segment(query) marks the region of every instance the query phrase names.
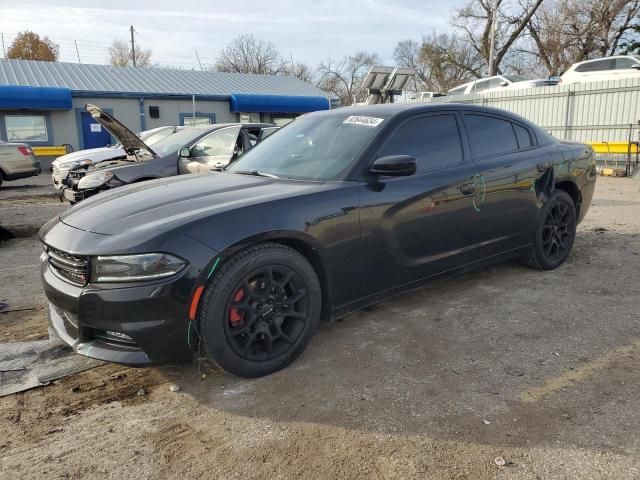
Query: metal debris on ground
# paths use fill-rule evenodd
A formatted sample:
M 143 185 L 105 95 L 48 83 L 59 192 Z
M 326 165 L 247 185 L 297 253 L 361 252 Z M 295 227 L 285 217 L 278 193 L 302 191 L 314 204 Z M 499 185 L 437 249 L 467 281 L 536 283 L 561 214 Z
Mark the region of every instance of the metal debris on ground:
M 494 461 L 496 465 L 501 467 L 506 465 L 506 462 L 504 458 L 499 456 L 495 458 Z
M 179 386 L 175 384 L 171 384 L 169 388 L 170 391 L 173 392 L 178 392 L 180 390 L 180 386 Z
M 485 419 L 484 418 L 483 422 L 486 426 L 487 425 L 491 424 L 491 422 Z
M 146 393 L 145 389 L 142 387 L 141 386 L 137 393 L 137 396 L 144 396 Z
M 0 397 L 49 384 L 54 380 L 96 367 L 105 363 L 76 354 L 68 347 L 50 343 L 47 339 L 38 341 L 0 343 Z

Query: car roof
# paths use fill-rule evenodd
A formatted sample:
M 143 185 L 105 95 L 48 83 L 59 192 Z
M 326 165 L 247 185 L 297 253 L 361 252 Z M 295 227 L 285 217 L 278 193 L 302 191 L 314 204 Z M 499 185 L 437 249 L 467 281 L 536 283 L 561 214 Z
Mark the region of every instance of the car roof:
M 625 58 L 632 58 L 636 60 L 640 60 L 640 56 L 632 55 L 614 55 L 612 56 L 602 57 L 593 59 L 585 60 L 578 62 L 574 63 L 573 66 L 582 64 L 595 62 L 598 61 L 610 59 Z
M 199 129 L 203 132 L 213 131 L 219 129 L 227 127 L 238 126 L 254 128 L 266 128 L 275 126 L 275 124 L 261 123 L 240 123 L 237 122 L 233 123 L 221 123 L 201 125 L 186 127 L 185 128 L 195 129 Z
M 384 115 L 392 117 L 402 115 L 408 115 L 418 113 L 448 110 L 449 111 L 468 111 L 490 113 L 508 117 L 530 124 L 531 123 L 518 115 L 508 111 L 496 108 L 478 105 L 450 102 L 452 103 L 421 104 L 411 103 L 394 103 L 370 105 L 363 105 L 343 107 L 335 109 L 315 112 L 306 114 L 305 116 L 340 115 L 350 113 L 353 115 L 367 116 Z

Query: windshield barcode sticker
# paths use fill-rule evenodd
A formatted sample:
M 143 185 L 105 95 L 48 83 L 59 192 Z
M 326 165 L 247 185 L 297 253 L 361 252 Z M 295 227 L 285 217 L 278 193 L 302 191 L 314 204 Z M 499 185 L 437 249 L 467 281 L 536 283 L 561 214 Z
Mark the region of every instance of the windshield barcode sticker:
M 350 116 L 342 123 L 347 124 L 354 124 L 367 126 L 376 127 L 383 122 L 383 118 L 370 117 L 364 116 Z

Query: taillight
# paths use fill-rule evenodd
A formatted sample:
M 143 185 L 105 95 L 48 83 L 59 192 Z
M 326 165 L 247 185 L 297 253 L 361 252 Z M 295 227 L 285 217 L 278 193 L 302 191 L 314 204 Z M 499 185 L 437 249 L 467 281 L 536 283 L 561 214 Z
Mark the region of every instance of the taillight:
M 17 147 L 17 149 L 19 152 L 26 156 L 31 156 L 33 152 L 32 151 L 29 147 L 21 146 Z

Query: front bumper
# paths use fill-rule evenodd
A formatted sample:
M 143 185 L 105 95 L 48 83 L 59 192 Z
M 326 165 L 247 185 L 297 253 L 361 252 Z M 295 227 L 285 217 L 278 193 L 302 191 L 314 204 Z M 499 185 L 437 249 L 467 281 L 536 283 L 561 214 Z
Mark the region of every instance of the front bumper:
M 139 366 L 162 363 L 187 361 L 191 358 L 189 322 L 187 317 L 188 299 L 184 295 L 185 272 L 168 281 L 159 281 L 133 286 L 96 287 L 89 284 L 83 287 L 72 284 L 62 278 L 48 262 L 44 261 L 42 265 L 42 279 L 45 293 L 49 301 L 48 312 L 50 329 L 78 353 L 93 358 L 113 362 Z
M 67 186 L 61 185 L 59 188 L 59 192 L 60 200 L 62 201 L 66 200 L 73 204 L 90 197 L 100 192 L 101 191 L 96 189 L 92 190 L 74 190 Z

